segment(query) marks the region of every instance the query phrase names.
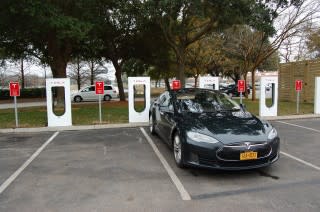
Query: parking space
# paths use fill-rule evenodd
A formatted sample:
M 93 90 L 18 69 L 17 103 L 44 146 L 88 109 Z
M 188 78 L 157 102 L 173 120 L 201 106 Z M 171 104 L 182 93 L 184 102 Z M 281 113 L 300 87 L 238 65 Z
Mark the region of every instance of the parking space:
M 281 151 L 296 157 L 292 158 L 282 154 L 278 162 L 267 168 L 245 171 L 216 171 L 190 168 L 180 169 L 175 166 L 171 149 L 156 136 L 151 136 L 146 128 L 126 128 L 60 132 L 17 177 L 0 195 L 0 211 L 155 211 L 260 211 L 320 211 L 320 171 L 295 159 L 300 159 L 317 167 L 319 166 L 320 142 L 316 140 L 320 133 L 316 131 L 320 124 L 320 119 L 306 120 L 276 121 L 272 122 L 277 128 L 281 137 Z M 55 133 L 22 134 L 1 134 L 0 141 L 0 186 L 4 183 L 20 166 Z M 184 202 L 181 194 L 181 185 L 192 199 Z M 161 156 L 165 160 L 166 166 L 161 160 Z M 298 127 L 303 126 L 311 129 Z
M 281 140 L 281 150 L 282 152 L 291 154 L 301 159 L 320 167 L 320 119 L 303 119 L 301 120 L 296 120 L 274 121 L 273 124 L 278 130 L 280 134 Z

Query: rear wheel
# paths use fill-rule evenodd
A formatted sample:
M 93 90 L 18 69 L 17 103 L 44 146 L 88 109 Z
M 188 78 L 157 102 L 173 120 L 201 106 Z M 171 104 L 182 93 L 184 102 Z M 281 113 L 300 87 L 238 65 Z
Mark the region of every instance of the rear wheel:
M 110 101 L 111 100 L 111 96 L 107 95 L 104 96 L 104 101 Z
M 154 120 L 152 114 L 151 114 L 149 118 L 149 127 L 151 134 L 156 134 L 155 129 L 155 125 Z
M 183 168 L 184 168 L 184 165 L 183 160 L 184 162 L 182 143 L 180 138 L 177 132 L 174 136 L 173 143 L 173 152 L 175 161 L 178 167 Z
M 79 96 L 75 96 L 74 98 L 74 102 L 81 102 L 82 100 L 83 99 Z

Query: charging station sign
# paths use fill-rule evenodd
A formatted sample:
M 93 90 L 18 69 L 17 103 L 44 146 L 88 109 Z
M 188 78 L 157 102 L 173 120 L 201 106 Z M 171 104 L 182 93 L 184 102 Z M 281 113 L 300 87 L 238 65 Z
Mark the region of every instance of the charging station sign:
M 245 80 L 238 80 L 238 92 L 240 93 L 245 92 L 245 86 L 246 88 L 245 84 Z
M 97 95 L 100 94 L 104 94 L 104 82 L 102 81 L 97 81 L 99 82 L 95 82 L 95 92 Z
M 173 80 L 172 83 L 172 89 L 174 90 L 178 90 L 182 87 L 181 86 L 180 80 Z
M 302 80 L 296 80 L 295 83 L 295 90 L 297 91 L 301 91 L 302 89 Z
M 9 84 L 10 90 L 10 96 L 20 96 L 20 87 L 18 82 L 10 82 L 10 86 Z

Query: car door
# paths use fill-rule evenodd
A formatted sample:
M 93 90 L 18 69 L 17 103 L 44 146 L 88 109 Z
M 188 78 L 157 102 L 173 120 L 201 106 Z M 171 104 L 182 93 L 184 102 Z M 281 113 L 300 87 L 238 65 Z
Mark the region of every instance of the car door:
M 87 93 L 88 99 L 88 100 L 93 101 L 98 100 L 98 95 L 95 94 L 95 86 L 90 86 L 89 88 L 89 92 Z
M 91 98 L 92 92 L 92 86 L 88 86 L 81 90 L 81 96 L 84 101 L 92 100 L 92 96 Z
M 167 91 L 161 100 L 159 104 L 159 113 L 160 119 L 158 123 L 159 130 L 160 130 L 163 137 L 169 142 L 170 140 L 171 128 L 172 130 L 174 111 L 172 101 L 168 92 Z

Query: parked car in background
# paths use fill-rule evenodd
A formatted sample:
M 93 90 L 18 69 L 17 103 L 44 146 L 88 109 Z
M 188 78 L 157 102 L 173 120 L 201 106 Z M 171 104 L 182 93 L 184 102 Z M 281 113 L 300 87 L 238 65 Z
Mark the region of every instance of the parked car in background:
M 220 91 L 224 93 L 225 93 L 231 97 L 234 96 L 240 96 L 240 92 L 239 94 L 237 85 L 233 84 L 231 84 L 226 87 L 224 87 L 220 88 Z M 247 89 L 248 94 L 250 94 L 250 90 L 249 86 L 246 87 Z
M 159 135 L 172 149 L 173 157 L 178 167 L 193 166 L 208 168 L 231 170 L 249 169 L 267 166 L 278 160 L 279 156 L 280 139 L 275 128 L 269 122 L 261 120 L 247 111 L 243 105 L 240 105 L 221 92 L 207 89 L 185 88 L 186 89 L 166 91 L 162 94 L 151 104 L 149 118 L 149 124 L 151 133 Z
M 71 98 L 74 102 L 89 101 L 98 101 L 99 97 L 100 96 L 95 93 L 95 85 L 91 85 L 81 89 L 77 92 L 72 94 L 71 97 Z M 104 88 L 104 94 L 102 98 L 105 101 L 109 101 L 114 98 L 116 98 L 118 97 L 118 93 L 116 89 L 111 85 L 105 85 Z

